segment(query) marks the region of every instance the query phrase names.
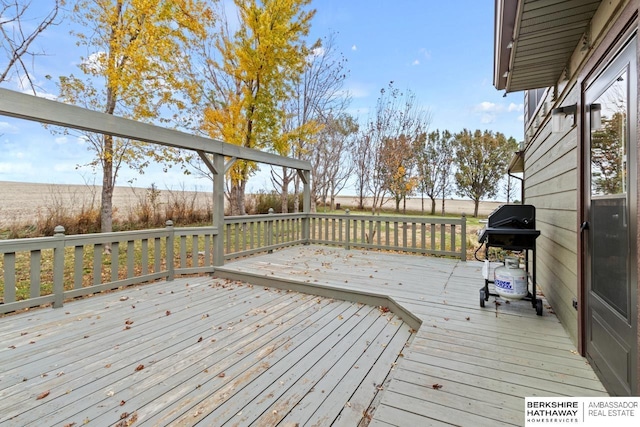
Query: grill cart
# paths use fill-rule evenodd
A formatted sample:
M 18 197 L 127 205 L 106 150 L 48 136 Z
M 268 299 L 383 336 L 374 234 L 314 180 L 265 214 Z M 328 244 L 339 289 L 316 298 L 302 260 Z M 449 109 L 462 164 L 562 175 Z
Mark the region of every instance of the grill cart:
M 525 270 L 519 270 L 519 261 L 505 260 L 505 267 L 499 267 L 495 272 L 495 280 L 490 280 L 489 272 L 485 272 L 485 284 L 480 290 L 480 306 L 484 307 L 490 296 L 499 296 L 511 299 L 523 299 L 531 302 L 538 315 L 542 315 L 542 300 L 536 297 L 536 238 L 540 235 L 540 231 L 535 229 L 535 207 L 531 205 L 503 205 L 495 210 L 489 215 L 487 224 L 479 235 L 479 242 L 485 245 L 485 260 L 488 260 L 490 246 L 507 250 L 520 252 L 524 251 L 525 257 Z M 489 293 L 489 283 L 493 283 L 496 293 Z M 529 257 L 530 253 L 532 257 L 531 270 L 529 273 Z M 528 290 L 528 281 L 531 277 L 531 291 Z M 518 288 L 524 286 L 524 291 Z

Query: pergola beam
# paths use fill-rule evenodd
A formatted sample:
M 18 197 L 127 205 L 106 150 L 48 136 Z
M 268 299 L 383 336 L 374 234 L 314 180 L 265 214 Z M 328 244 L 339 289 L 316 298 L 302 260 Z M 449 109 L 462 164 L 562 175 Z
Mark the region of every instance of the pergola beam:
M 5 89 L 0 89 L 0 115 L 75 129 L 172 147 L 231 157 L 278 166 L 282 166 L 302 170 L 310 170 L 309 162 L 285 157 L 274 154 L 230 144 L 217 140 L 190 134 L 99 112 Z

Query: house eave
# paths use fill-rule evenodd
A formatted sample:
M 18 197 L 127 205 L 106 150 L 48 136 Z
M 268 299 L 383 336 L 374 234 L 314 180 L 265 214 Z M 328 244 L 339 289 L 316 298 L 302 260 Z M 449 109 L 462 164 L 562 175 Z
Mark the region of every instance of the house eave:
M 590 23 L 602 0 L 495 0 L 494 86 L 499 90 L 511 92 L 554 86 L 559 80 L 576 48 L 583 42 Z

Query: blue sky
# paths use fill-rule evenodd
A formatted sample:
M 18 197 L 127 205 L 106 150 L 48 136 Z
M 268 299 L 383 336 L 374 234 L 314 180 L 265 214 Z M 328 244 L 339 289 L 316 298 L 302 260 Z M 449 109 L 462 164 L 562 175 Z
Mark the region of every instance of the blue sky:
M 494 0 L 313 0 L 313 6 L 317 11 L 313 21 L 310 38 L 315 39 L 334 33 L 337 46 L 348 60 L 347 67 L 350 71 L 344 87 L 352 96 L 350 112 L 365 121 L 369 110 L 374 108 L 380 90 L 391 81 L 401 90 L 410 89 L 416 96 L 418 103 L 431 112 L 432 121 L 429 128 L 457 132 L 465 128 L 501 132 L 518 140 L 523 138 L 522 93 L 509 94 L 506 98 L 492 86 Z M 35 123 L 13 120 L 0 115 L 0 181 L 14 181 L 71 184 L 100 183 L 102 177 L 86 168 L 76 169 L 76 165 L 89 163 L 93 156 L 82 143 L 73 138 L 52 134 Z M 43 92 L 56 96 L 57 88 L 46 76 L 51 76 L 55 82 L 59 75 L 79 74 L 76 64 L 85 52 L 78 49 L 69 33 L 70 25 L 67 21 L 45 33 L 37 42 L 38 49 L 47 53 L 35 59 L 32 77 L 41 87 Z M 160 189 L 180 185 L 188 189 L 209 187 L 208 183 L 193 177 L 186 177 L 177 171 L 166 174 L 158 167 L 151 167 L 142 177 L 125 169 L 119 178 L 118 185 L 127 185 L 128 180 L 135 178 L 135 186 L 147 187 L 154 182 Z M 257 176 L 252 184 L 253 189 L 267 188 L 263 177 Z M 2 87 L 19 91 L 17 82 L 5 82 Z

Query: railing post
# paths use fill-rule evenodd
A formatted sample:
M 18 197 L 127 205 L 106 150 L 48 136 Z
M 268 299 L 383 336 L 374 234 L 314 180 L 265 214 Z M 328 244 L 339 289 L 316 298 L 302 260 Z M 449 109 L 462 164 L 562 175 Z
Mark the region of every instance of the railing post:
M 267 246 L 270 247 L 273 243 L 273 220 L 268 218 L 267 223 Z M 273 208 L 269 208 L 268 213 L 268 215 L 274 215 L 274 210 Z M 273 251 L 274 250 L 270 249 L 269 248 L 268 253 L 272 253 Z
M 166 228 L 168 232 L 166 247 L 166 259 L 167 277 L 167 281 L 173 281 L 175 276 L 174 255 L 174 240 L 175 242 L 174 225 L 171 220 L 166 220 Z
M 467 239 L 466 232 L 466 224 L 467 220 L 466 215 L 467 214 L 463 213 L 461 219 L 461 259 L 462 261 L 466 261 L 466 243 Z
M 63 306 L 64 298 L 64 263 L 65 241 L 65 230 L 63 226 L 59 225 L 54 228 L 54 238 L 56 242 L 54 250 L 53 271 L 53 289 L 54 297 L 53 308 L 59 308 Z
M 345 229 L 346 227 L 346 232 L 345 249 L 348 250 L 350 249 L 350 219 L 347 217 L 351 214 L 349 209 L 345 209 L 345 215 L 347 215 Z

